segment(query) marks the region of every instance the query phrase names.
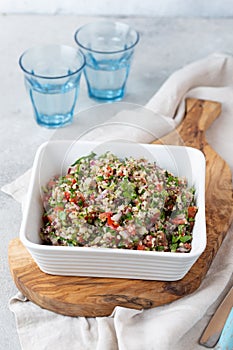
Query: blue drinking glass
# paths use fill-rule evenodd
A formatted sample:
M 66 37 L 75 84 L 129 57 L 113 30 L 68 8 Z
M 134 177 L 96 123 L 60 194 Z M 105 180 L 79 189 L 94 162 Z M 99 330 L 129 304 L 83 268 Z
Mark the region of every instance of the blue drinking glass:
M 30 96 L 36 120 L 39 125 L 49 128 L 55 128 L 64 126 L 72 122 L 79 89 L 81 74 L 85 65 L 85 58 L 81 51 L 72 47 L 61 45 L 51 45 L 47 46 L 35 47 L 28 50 L 22 54 L 19 60 L 19 64 L 24 73 L 25 82 L 26 88 Z
M 126 24 L 121 22 L 103 21 L 97 21 L 85 25 L 77 30 L 74 37 L 76 42 L 80 49 L 84 53 L 86 60 L 86 65 L 84 69 L 84 73 L 86 79 L 89 97 L 102 101 L 115 101 L 120 100 L 124 97 L 125 93 L 126 84 L 130 69 L 135 47 L 139 40 L 139 33 Z

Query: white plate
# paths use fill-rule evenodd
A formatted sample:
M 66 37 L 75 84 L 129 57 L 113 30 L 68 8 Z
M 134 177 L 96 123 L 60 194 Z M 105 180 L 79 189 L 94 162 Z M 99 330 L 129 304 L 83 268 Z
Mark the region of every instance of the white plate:
M 152 280 L 175 281 L 184 277 L 204 250 L 206 245 L 205 200 L 205 159 L 202 152 L 193 148 L 180 146 L 139 144 L 124 142 L 114 142 L 100 143 L 76 141 L 49 141 L 40 146 L 35 157 L 27 199 L 20 232 L 20 239 L 29 251 L 41 270 L 49 274 L 82 276 L 126 278 Z M 42 245 L 39 234 L 42 221 L 43 208 L 41 198 L 42 192 L 41 188 L 46 185 L 50 178 L 56 175 L 66 174 L 68 168 L 77 158 L 89 154 L 92 150 L 99 155 L 109 150 L 120 157 L 127 157 L 131 156 L 135 158 L 144 157 L 150 161 L 155 161 L 160 166 L 170 171 L 177 176 L 186 176 L 189 186 L 194 186 L 196 191 L 196 202 L 198 209 L 193 230 L 192 250 L 188 253 L 157 252 L 147 251 L 138 251 L 123 249 L 54 246 Z

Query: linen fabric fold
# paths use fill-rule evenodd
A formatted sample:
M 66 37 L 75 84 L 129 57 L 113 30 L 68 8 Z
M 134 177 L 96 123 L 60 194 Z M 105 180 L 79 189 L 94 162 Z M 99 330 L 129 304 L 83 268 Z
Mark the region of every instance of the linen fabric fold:
M 198 344 L 198 338 L 203 330 L 201 320 L 211 316 L 226 292 L 232 284 L 233 258 L 233 246 L 229 243 L 233 238 L 233 231 L 231 227 L 211 266 L 206 277 L 196 292 L 170 304 L 143 311 L 116 307 L 112 316 L 91 318 L 62 316 L 41 308 L 26 299 L 20 292 L 11 299 L 9 305 L 10 309 L 15 315 L 20 342 L 23 350 L 40 350 L 54 347 L 58 350 L 70 349 L 133 350 L 141 349 L 164 350 L 202 349 Z M 184 115 L 185 99 L 189 97 L 218 101 L 222 103 L 222 115 L 207 132 L 208 142 L 228 163 L 233 170 L 233 161 L 231 153 L 233 148 L 232 126 L 233 106 L 233 57 L 225 54 L 216 53 L 188 65 L 173 73 L 154 96 L 149 101 L 144 107 L 139 107 L 130 112 L 120 111 L 107 122 L 83 130 L 79 137 L 85 140 L 107 141 L 113 139 L 122 139 L 134 142 L 148 143 L 172 130 L 181 122 Z M 6 185 L 1 189 L 23 204 L 30 177 L 30 169 L 28 172 L 10 184 Z

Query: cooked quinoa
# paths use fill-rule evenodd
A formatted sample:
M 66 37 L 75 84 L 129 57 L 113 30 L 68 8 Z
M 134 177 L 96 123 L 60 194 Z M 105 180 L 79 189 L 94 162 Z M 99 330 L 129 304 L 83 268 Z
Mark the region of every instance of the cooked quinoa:
M 177 177 L 166 170 L 161 168 L 155 163 L 150 162 L 145 159 L 135 159 L 131 157 L 120 159 L 112 153 L 108 152 L 98 157 L 93 153 L 76 161 L 68 170 L 67 175 L 52 178 L 44 190 L 43 202 L 45 210 L 43 216 L 44 225 L 41 229 L 41 238 L 45 244 L 68 246 L 119 248 L 152 251 L 177 252 L 187 252 L 191 251 L 192 231 L 197 211 L 195 204 L 195 189 L 189 187 L 185 178 Z

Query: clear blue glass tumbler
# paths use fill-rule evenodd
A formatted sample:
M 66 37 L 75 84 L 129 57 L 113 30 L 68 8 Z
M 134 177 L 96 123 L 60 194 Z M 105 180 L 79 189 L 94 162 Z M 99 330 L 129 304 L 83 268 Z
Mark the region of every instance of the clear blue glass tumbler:
M 76 104 L 79 88 L 81 74 L 85 65 L 85 58 L 81 51 L 72 47 L 60 45 L 51 45 L 47 46 L 35 47 L 28 50 L 22 54 L 19 60 L 19 64 L 24 73 L 25 82 L 26 88 L 30 96 L 36 120 L 39 125 L 49 128 L 57 128 L 72 123 L 74 110 Z
M 139 40 L 139 33 L 126 24 L 121 22 L 103 21 L 97 21 L 85 25 L 78 29 L 75 34 L 75 40 L 80 49 L 84 53 L 86 60 L 86 65 L 84 70 L 88 91 L 89 97 L 102 101 L 113 101 L 120 100 L 124 97 L 126 84 L 130 69 L 135 47 Z

